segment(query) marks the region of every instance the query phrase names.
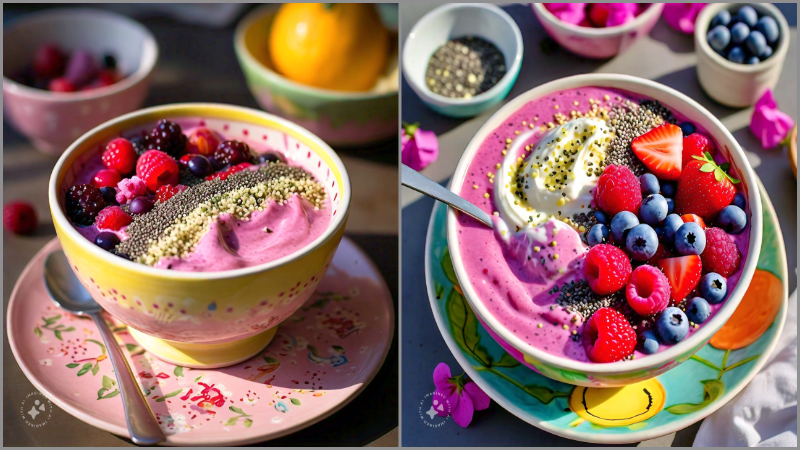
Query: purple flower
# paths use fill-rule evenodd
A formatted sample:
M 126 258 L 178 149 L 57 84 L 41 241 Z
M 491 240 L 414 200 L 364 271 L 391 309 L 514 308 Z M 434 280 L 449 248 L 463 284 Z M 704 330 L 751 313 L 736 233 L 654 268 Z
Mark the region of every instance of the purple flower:
M 582 23 L 586 17 L 586 3 L 544 3 L 545 8 L 560 20 L 567 23 L 578 25 Z
M 606 4 L 609 11 L 606 23 L 607 27 L 622 25 L 634 19 L 638 9 L 638 5 L 635 3 L 609 3 Z
M 668 3 L 664 7 L 663 16 L 665 20 L 670 26 L 678 31 L 688 34 L 694 34 L 695 22 L 699 13 L 706 5 L 706 3 Z
M 439 152 L 438 139 L 435 133 L 431 131 L 426 131 L 419 128 L 419 124 L 404 124 L 401 134 L 401 142 L 402 146 L 401 157 L 402 163 L 418 171 L 423 169 L 436 160 Z
M 778 109 L 777 104 L 773 96 L 772 91 L 768 89 L 758 101 L 755 106 L 750 125 L 752 131 L 761 142 L 763 149 L 769 149 L 775 147 L 788 136 L 794 125 L 793 119 L 788 115 Z
M 472 381 L 465 381 L 465 374 L 452 378 L 449 366 L 443 362 L 438 364 L 433 374 L 433 378 L 436 389 L 434 399 L 446 398 L 446 404 L 444 408 L 434 408 L 439 416 L 451 415 L 455 423 L 466 428 L 471 422 L 474 411 L 488 409 L 491 398 L 485 393 Z

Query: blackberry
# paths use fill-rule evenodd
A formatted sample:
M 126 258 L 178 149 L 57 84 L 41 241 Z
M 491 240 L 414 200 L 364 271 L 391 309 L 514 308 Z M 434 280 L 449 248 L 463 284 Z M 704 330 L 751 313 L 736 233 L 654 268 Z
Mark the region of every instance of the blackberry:
M 150 139 L 149 135 L 144 132 L 142 133 L 128 138 L 137 154 L 137 156 L 140 156 L 148 150 L 150 149 Z
M 103 66 L 104 68 L 113 70 L 116 69 L 117 64 L 116 60 L 114 56 L 110 54 L 107 54 L 103 55 Z
M 65 201 L 66 214 L 77 226 L 91 226 L 94 222 L 97 215 L 107 205 L 103 195 L 97 187 L 89 184 L 79 184 L 71 187 L 66 194 Z
M 253 162 L 253 156 L 248 145 L 242 142 L 233 140 L 224 141 L 219 144 L 213 155 L 214 159 L 221 165 L 235 165 L 244 162 Z
M 180 126 L 166 119 L 161 119 L 149 135 L 150 145 L 150 149 L 159 150 L 175 158 L 179 157 L 185 149 L 187 138 L 183 133 Z

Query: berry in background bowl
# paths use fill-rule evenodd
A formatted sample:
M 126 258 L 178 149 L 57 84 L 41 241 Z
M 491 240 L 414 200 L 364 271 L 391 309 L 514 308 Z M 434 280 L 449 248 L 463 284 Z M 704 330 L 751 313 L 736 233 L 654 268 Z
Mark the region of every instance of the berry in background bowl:
M 697 71 L 700 84 L 708 95 L 719 103 L 733 107 L 744 107 L 754 105 L 767 89 L 773 89 L 779 79 L 789 46 L 790 30 L 788 23 L 778 8 L 771 4 L 708 4 L 697 16 L 695 31 L 695 46 L 697 50 Z
M 451 189 L 493 216 L 493 230 L 451 210 L 448 214 L 448 245 L 461 287 L 476 316 L 505 349 L 527 366 L 548 377 L 572 384 L 602 387 L 623 386 L 654 377 L 678 365 L 702 347 L 733 313 L 753 276 L 761 242 L 761 209 L 755 176 L 740 147 L 720 122 L 694 101 L 663 85 L 631 76 L 591 74 L 565 78 L 538 87 L 511 101 L 487 122 L 469 144 L 456 169 Z
M 107 122 L 77 140 L 59 160 L 51 177 L 49 200 L 58 238 L 80 281 L 106 310 L 131 327 L 131 333 L 143 346 L 164 360 L 194 367 L 211 367 L 231 364 L 248 358 L 265 346 L 274 335 L 277 325 L 305 302 L 325 272 L 342 237 L 351 195 L 347 175 L 337 155 L 316 136 L 292 123 L 262 112 L 232 106 L 208 104 L 176 104 L 141 110 Z M 203 147 L 190 145 L 191 137 L 200 134 L 219 143 L 208 156 L 198 153 Z M 97 179 L 111 171 L 120 178 L 115 186 L 98 187 Z M 188 155 L 188 164 L 178 163 Z
M 14 128 L 29 139 L 38 150 L 55 155 L 61 154 L 73 141 L 98 124 L 138 108 L 146 97 L 150 84 L 151 74 L 158 56 L 158 47 L 155 39 L 149 31 L 136 21 L 120 15 L 98 10 L 69 8 L 29 14 L 4 27 L 3 76 L 4 116 Z
M 635 41 L 649 33 L 658 21 L 665 5 L 660 3 L 646 4 L 627 4 L 633 6 L 621 6 L 625 4 L 604 4 L 600 3 L 588 4 L 557 4 L 531 3 L 534 13 L 550 37 L 572 53 L 588 58 L 603 59 L 612 57 L 630 47 Z

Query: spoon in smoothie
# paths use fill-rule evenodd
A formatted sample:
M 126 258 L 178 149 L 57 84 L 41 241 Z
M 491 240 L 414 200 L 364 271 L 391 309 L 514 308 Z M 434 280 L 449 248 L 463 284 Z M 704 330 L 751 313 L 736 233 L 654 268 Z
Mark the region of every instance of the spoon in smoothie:
M 45 261 L 44 274 L 46 287 L 54 303 L 60 308 L 77 315 L 87 315 L 93 319 L 104 342 L 115 373 L 124 408 L 129 433 L 133 442 L 142 445 L 153 445 L 167 440 L 148 405 L 120 348 L 101 314 L 102 308 L 90 295 L 77 279 L 63 251 L 50 253 Z
M 488 227 L 493 228 L 492 221 L 488 214 L 476 206 L 451 191 L 406 165 L 402 163 L 401 174 L 401 183 L 405 186 L 442 202 L 474 218 Z

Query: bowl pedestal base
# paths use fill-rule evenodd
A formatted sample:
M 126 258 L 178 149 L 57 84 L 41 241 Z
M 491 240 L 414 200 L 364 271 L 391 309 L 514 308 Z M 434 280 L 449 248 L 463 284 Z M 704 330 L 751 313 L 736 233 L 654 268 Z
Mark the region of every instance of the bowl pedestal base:
M 261 352 L 272 340 L 279 328 L 275 326 L 258 334 L 238 341 L 210 344 L 198 344 L 173 341 L 157 338 L 136 330 L 132 326 L 128 328 L 129 333 L 139 344 L 143 348 L 154 356 L 169 363 L 185 367 L 203 369 L 219 368 L 236 364 L 247 360 Z

